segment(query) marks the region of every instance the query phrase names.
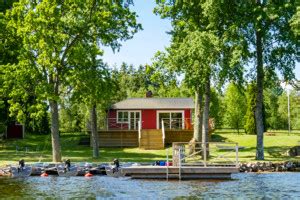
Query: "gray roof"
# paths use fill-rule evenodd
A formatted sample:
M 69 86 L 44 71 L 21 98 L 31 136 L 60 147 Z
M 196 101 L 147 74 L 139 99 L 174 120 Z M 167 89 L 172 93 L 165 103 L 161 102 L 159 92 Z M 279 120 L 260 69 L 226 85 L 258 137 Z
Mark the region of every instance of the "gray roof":
M 153 98 L 129 98 L 125 100 L 119 102 L 113 105 L 112 106 L 113 109 L 187 109 L 194 108 L 194 103 L 192 98 L 155 98 L 151 97 Z

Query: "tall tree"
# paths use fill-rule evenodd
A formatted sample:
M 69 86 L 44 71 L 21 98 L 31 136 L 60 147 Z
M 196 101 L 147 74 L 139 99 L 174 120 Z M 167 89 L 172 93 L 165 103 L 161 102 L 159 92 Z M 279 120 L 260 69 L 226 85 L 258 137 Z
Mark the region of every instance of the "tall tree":
M 194 138 L 198 141 L 200 141 L 202 129 L 202 120 L 207 123 L 204 128 L 208 130 L 208 114 L 209 110 L 210 77 L 214 70 L 216 70 L 212 67 L 216 64 L 217 60 L 219 42 L 217 37 L 213 34 L 209 32 L 202 32 L 197 31 L 193 32 L 190 32 L 183 41 L 184 42 L 178 44 L 176 43 L 169 49 L 171 65 L 179 71 L 183 72 L 185 77 L 184 80 L 190 88 L 191 87 L 195 92 L 195 111 L 194 134 Z M 202 112 L 201 110 L 203 99 L 204 92 L 207 101 L 205 101 L 207 110 L 206 108 L 205 110 L 207 118 L 202 119 Z M 207 137 L 202 137 L 205 141 Z M 208 131 L 207 132 L 208 137 Z
M 250 36 L 254 31 L 255 40 L 248 40 L 249 46 L 253 45 L 255 50 L 256 72 L 256 82 L 257 88 L 255 117 L 256 121 L 257 137 L 257 144 L 256 159 L 260 160 L 264 160 L 264 153 L 263 136 L 265 128 L 263 123 L 264 121 L 264 117 L 263 94 L 265 70 L 272 70 L 277 69 L 283 73 L 284 80 L 291 80 L 294 76 L 293 71 L 297 57 L 297 52 L 296 47 L 298 42 L 292 33 L 292 31 L 288 23 L 295 12 L 295 2 L 292 1 L 288 3 L 284 2 L 266 1 L 257 0 L 256 3 L 249 5 L 253 8 L 248 10 L 254 17 L 253 18 L 245 19 L 245 23 L 246 37 Z
M 211 9 L 210 14 L 213 16 L 218 16 L 218 19 L 222 21 L 223 25 L 230 30 L 236 30 L 234 35 L 228 35 L 228 37 L 239 39 L 242 46 L 243 57 L 243 60 L 252 67 L 254 63 L 254 70 L 250 70 L 256 72 L 255 78 L 257 87 L 255 116 L 257 133 L 257 140 L 256 159 L 260 160 L 264 160 L 264 147 L 263 142 L 264 126 L 263 97 L 264 79 L 266 71 L 277 71 L 281 72 L 285 81 L 292 79 L 294 76 L 293 71 L 297 58 L 297 46 L 300 42 L 293 33 L 289 24 L 290 20 L 296 11 L 297 1 L 284 1 L 262 0 L 239 2 L 235 1 L 225 0 L 218 3 Z
M 71 70 L 76 70 L 79 68 L 71 64 L 75 60 L 84 62 L 83 57 L 78 57 L 78 52 L 82 51 L 86 52 L 94 43 L 107 45 L 115 49 L 120 48 L 120 40 L 130 39 L 135 32 L 140 29 L 140 25 L 136 21 L 136 14 L 130 10 L 129 5 L 131 1 L 114 1 L 114 2 L 98 0 L 82 1 L 71 0 L 63 1 L 53 0 L 37 1 L 23 0 L 15 4 L 11 12 L 9 12 L 10 21 L 9 26 L 17 30 L 18 35 L 24 42 L 22 53 L 19 57 L 19 65 L 11 66 L 10 70 L 13 70 L 19 85 L 31 81 L 35 83 L 34 92 L 40 101 L 48 101 L 50 106 L 53 160 L 55 162 L 61 161 L 61 154 L 59 136 L 59 117 L 58 106 L 60 99 L 60 88 L 69 84 L 68 80 Z M 26 75 L 29 75 L 25 80 Z
M 155 10 L 156 13 L 160 14 L 162 18 L 171 18 L 173 29 L 171 32 L 172 36 L 172 43 L 173 45 L 182 43 L 191 32 L 212 33 L 216 37 L 219 42 L 219 53 L 215 55 L 216 62 L 209 67 L 215 68 L 217 69 L 206 77 L 201 77 L 207 80 L 204 85 L 198 85 L 199 88 L 194 88 L 195 94 L 195 110 L 196 114 L 195 121 L 195 137 L 198 137 L 199 129 L 203 127 L 199 124 L 203 122 L 196 116 L 199 116 L 201 106 L 196 106 L 201 104 L 204 93 L 205 95 L 205 108 L 206 112 L 204 112 L 205 124 L 204 135 L 208 135 L 208 117 L 210 94 L 210 85 L 211 79 L 216 80 L 213 82 L 219 82 L 221 86 L 228 77 L 232 79 L 240 80 L 242 72 L 240 62 L 243 55 L 242 47 L 239 43 L 241 41 L 231 36 L 236 36 L 236 30 L 232 28 L 230 29 L 225 25 L 223 17 L 218 17 L 215 4 L 222 3 L 218 1 L 214 2 L 207 0 L 202 1 L 196 0 L 183 0 L 179 1 L 167 0 L 157 0 L 157 7 Z M 202 62 L 208 57 L 202 57 L 200 60 L 199 57 L 192 61 L 198 62 L 198 67 L 201 68 Z M 193 74 L 191 77 L 197 76 L 198 68 Z M 194 51 L 198 51 L 195 48 Z M 196 64 L 194 69 L 197 67 Z
M 71 72 L 73 76 L 70 80 L 73 86 L 73 99 L 78 100 L 83 102 L 87 105 L 89 112 L 89 118 L 93 151 L 93 157 L 98 159 L 99 155 L 99 145 L 97 127 L 98 127 L 97 123 L 98 119 L 97 114 L 97 106 L 100 110 L 100 108 L 105 109 L 107 108 L 112 96 L 114 96 L 116 92 L 115 86 L 116 84 L 112 81 L 109 68 L 101 60 L 96 57 L 100 53 L 97 53 L 98 49 L 96 45 L 92 48 L 88 49 L 88 52 L 83 53 L 86 55 L 84 64 L 81 62 L 72 63 L 82 69 L 78 70 L 75 70 Z

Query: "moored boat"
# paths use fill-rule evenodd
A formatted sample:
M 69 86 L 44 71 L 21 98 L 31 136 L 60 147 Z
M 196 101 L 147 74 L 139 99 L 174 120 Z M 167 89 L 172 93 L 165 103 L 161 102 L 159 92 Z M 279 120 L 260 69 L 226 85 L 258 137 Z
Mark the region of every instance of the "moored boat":
M 61 176 L 67 177 L 72 176 L 77 176 L 78 172 L 78 167 L 75 165 L 70 166 L 67 170 L 64 165 L 58 165 L 56 166 L 58 175 Z
M 20 168 L 12 166 L 10 168 L 11 177 L 27 177 L 31 175 L 32 171 L 32 166 L 25 166 Z

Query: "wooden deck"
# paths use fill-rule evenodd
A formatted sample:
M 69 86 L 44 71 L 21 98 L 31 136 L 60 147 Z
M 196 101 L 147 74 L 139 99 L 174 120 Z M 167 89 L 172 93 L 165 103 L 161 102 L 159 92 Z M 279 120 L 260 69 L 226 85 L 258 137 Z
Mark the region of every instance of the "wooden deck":
M 168 179 L 183 179 L 230 179 L 232 173 L 238 173 L 239 169 L 233 166 L 227 167 L 217 167 L 213 166 L 209 167 L 193 166 L 182 166 L 181 168 L 173 166 L 131 166 L 133 167 L 122 168 L 122 172 L 128 176 L 138 179 Z
M 122 130 L 124 131 L 118 130 L 109 130 L 107 131 L 100 131 L 98 132 L 99 144 L 100 147 L 137 147 L 139 146 L 138 139 L 138 131 L 134 131 Z
M 165 132 L 166 136 L 165 140 L 165 144 L 172 144 L 174 142 L 189 142 L 193 137 L 193 130 L 166 130 Z
M 99 145 L 101 147 L 139 147 L 143 149 L 164 149 L 166 144 L 171 144 L 174 142 L 188 142 L 192 139 L 193 135 L 193 130 L 166 130 L 165 134 L 165 143 L 163 143 L 162 136 L 162 129 L 143 129 L 142 132 L 140 143 L 138 137 L 138 130 L 104 130 L 98 131 Z

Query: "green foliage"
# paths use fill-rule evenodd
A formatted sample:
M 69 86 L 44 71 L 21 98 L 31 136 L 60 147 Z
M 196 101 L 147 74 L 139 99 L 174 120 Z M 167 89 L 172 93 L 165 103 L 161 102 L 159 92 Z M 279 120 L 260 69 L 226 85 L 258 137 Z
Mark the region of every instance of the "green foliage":
M 95 56 L 103 54 L 96 45 L 101 44 L 108 45 L 115 49 L 120 48 L 120 40 L 130 39 L 135 32 L 140 29 L 140 25 L 136 22 L 135 13 L 131 12 L 129 8 L 125 6 L 126 2 L 121 1 L 111 4 L 100 1 L 90 1 L 86 2 L 74 1 L 63 2 L 55 1 L 44 1 L 37 3 L 32 3 L 28 0 L 24 0 L 14 6 L 13 10 L 8 14 L 10 19 L 9 28 L 13 29 L 17 29 L 18 36 L 22 38 L 24 42 L 24 48 L 20 57 L 20 61 L 17 66 L 11 66 L 7 69 L 13 72 L 10 77 L 17 76 L 18 82 L 14 83 L 16 94 L 21 95 L 26 99 L 29 87 L 32 93 L 36 95 L 38 101 L 51 100 L 60 100 L 59 85 L 69 85 L 71 73 L 77 70 L 82 70 L 81 66 L 86 66 L 88 59 L 83 59 L 91 49 Z M 13 110 L 18 111 L 20 106 L 16 105 Z M 32 88 L 29 83 L 35 83 Z M 22 113 L 16 116 L 21 117 Z
M 300 113 L 300 99 L 299 95 L 295 90 L 291 90 L 289 95 L 290 97 L 290 115 L 291 129 L 294 129 L 299 130 L 300 128 L 300 119 L 299 121 Z M 278 101 L 278 113 L 280 120 L 279 122 L 281 126 L 280 128 L 287 129 L 288 129 L 288 96 L 286 92 L 283 92 L 282 95 L 279 96 Z
M 166 63 L 162 54 L 158 53 L 155 57 L 152 65 L 141 65 L 137 68 L 131 65 L 124 63 L 121 65 L 120 70 L 113 70 L 113 78 L 117 84 L 118 92 L 114 95 L 116 100 L 119 100 L 131 97 L 145 97 L 146 92 L 150 90 L 153 92 L 153 96 L 162 97 L 177 97 L 188 96 L 184 84 L 179 84 L 176 76 L 174 72 L 165 67 Z
M 250 83 L 247 87 L 246 94 L 247 104 L 247 108 L 245 118 L 245 123 L 244 128 L 246 133 L 249 134 L 256 134 L 256 128 L 255 117 L 256 99 L 256 86 L 254 83 Z
M 244 117 L 246 110 L 246 101 L 244 93 L 241 90 L 241 88 L 238 88 L 234 83 L 230 83 L 225 93 L 224 100 L 225 112 L 224 116 L 224 120 L 226 124 L 228 127 L 236 129 L 239 134 L 239 129 L 243 128 L 244 122 Z
M 14 3 L 20 1 L 18 0 L 0 0 L 0 12 L 1 12 L 5 13 L 6 11 L 7 10 L 12 8 L 13 4 Z
M 26 113 L 22 110 L 22 106 L 19 102 L 20 99 L 26 102 L 32 95 L 37 105 L 31 106 L 31 111 L 37 110 L 45 101 L 49 102 L 51 114 L 51 123 L 53 154 L 53 161 L 61 161 L 59 137 L 59 123 L 58 104 L 61 100 L 63 89 L 72 90 L 74 86 L 74 75 L 76 77 L 83 68 L 89 66 L 91 60 L 94 65 L 93 59 L 103 55 L 99 45 L 106 45 L 117 51 L 120 48 L 122 40 L 130 39 L 137 31 L 141 29 L 141 25 L 136 22 L 136 14 L 130 10 L 129 5 L 132 1 L 117 1 L 111 2 L 106 0 L 86 1 L 69 0 L 65 1 L 55 1 L 49 0 L 39 1 L 23 0 L 18 3 L 15 3 L 12 10 L 6 13 L 9 22 L 7 28 L 15 32 L 22 42 L 22 49 L 21 53 L 18 57 L 18 63 L 14 65 L 9 65 L 5 70 L 5 76 L 8 78 L 4 82 L 6 86 L 13 85 L 10 94 L 10 111 L 16 114 L 18 121 L 24 121 Z M 89 90 L 89 97 L 93 97 Z
M 87 123 L 89 115 L 88 114 L 88 109 L 86 105 L 82 103 L 77 103 L 75 102 L 67 103 L 66 100 L 61 103 L 60 116 L 60 131 L 65 132 L 79 132 L 86 131 L 87 129 Z
M 300 6 L 297 6 L 297 11 L 294 15 L 290 22 L 291 25 L 296 36 L 299 38 L 300 34 Z
M 184 80 L 188 86 L 196 90 L 204 90 L 204 85 L 208 77 L 213 74 L 215 69 L 213 67 L 216 63 L 219 50 L 219 41 L 217 37 L 211 32 L 205 32 L 195 31 L 193 32 L 189 32 L 187 36 L 183 40 L 181 43 L 174 43 L 169 50 L 170 57 L 169 58 L 170 65 L 177 71 L 183 73 L 185 77 Z
M 265 89 L 264 93 L 265 95 L 264 102 L 266 113 L 266 124 L 269 129 L 277 130 L 280 129 L 284 129 L 287 127 L 283 125 L 285 124 L 280 116 L 279 111 L 279 99 L 282 94 L 282 89 L 277 89 L 277 87 L 272 87 L 274 88 L 266 89 Z
M 215 128 L 219 128 L 223 125 L 225 120 L 223 119 L 224 117 L 225 110 L 224 106 L 222 102 L 222 97 L 218 92 L 218 91 L 213 88 L 211 89 L 210 104 L 210 118 L 213 118 L 214 120 Z

